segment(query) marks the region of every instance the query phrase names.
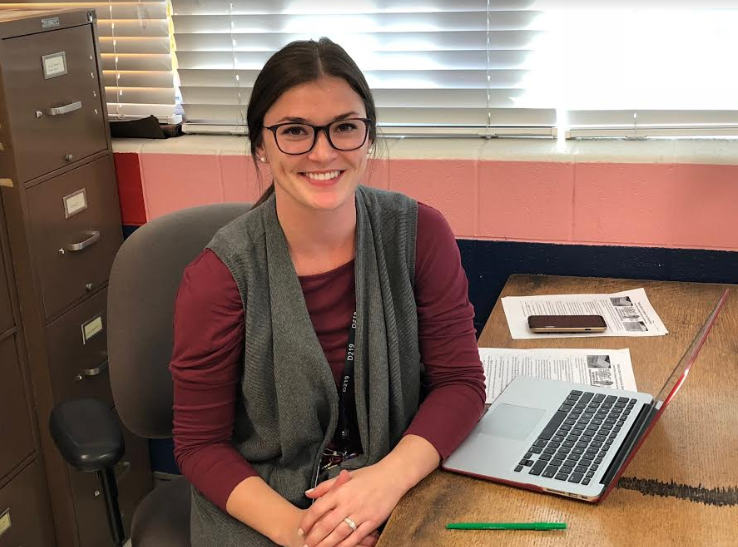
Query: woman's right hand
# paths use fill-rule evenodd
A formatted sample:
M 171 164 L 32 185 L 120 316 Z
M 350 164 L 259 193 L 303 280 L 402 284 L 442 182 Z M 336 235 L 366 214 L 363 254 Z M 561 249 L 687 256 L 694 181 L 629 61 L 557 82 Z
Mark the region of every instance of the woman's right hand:
M 305 510 L 296 509 L 294 514 L 290 519 L 290 523 L 288 523 L 287 528 L 290 531 L 285 541 L 279 543 L 285 547 L 305 547 L 305 542 L 304 535 L 299 528 L 299 524 L 303 518 Z M 379 537 L 379 533 L 375 531 L 366 536 L 358 545 L 361 547 L 374 547 L 378 541 Z M 326 493 L 330 491 L 338 488 L 351 480 L 351 475 L 347 472 L 341 474 L 336 478 L 330 488 Z

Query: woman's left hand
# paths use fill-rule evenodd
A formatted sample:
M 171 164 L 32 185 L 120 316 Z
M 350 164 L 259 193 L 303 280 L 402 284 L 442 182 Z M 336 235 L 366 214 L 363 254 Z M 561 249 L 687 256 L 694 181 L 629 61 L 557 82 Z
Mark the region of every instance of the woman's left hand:
M 317 500 L 304 514 L 300 526 L 305 535 L 305 544 L 309 547 L 353 547 L 361 544 L 364 539 L 378 528 L 388 517 L 405 492 L 399 479 L 381 467 L 381 463 L 351 472 L 350 480 L 344 482 L 349 471 L 342 471 L 339 477 L 323 483 L 305 493 L 309 498 Z M 356 526 L 355 532 L 344 519 L 352 521 Z M 343 483 L 339 486 L 332 488 L 336 482 Z

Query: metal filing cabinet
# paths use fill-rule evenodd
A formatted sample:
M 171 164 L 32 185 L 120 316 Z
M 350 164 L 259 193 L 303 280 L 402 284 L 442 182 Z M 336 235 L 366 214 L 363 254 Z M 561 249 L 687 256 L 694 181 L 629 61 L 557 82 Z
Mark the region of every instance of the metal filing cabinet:
M 29 379 L 24 356 L 23 335 L 15 289 L 13 273 L 9 266 L 9 253 L 5 219 L 0 195 L 0 458 L 0 547 L 46 547 L 53 544 L 54 536 L 44 470 L 39 457 L 39 441 L 31 402 L 32 398 Z
M 0 475 L 33 452 L 35 430 L 43 457 L 32 461 L 0 493 L 0 516 L 5 505 L 24 497 L 42 504 L 50 500 L 57 546 L 64 547 L 105 547 L 112 545 L 105 512 L 105 504 L 96 475 L 77 472 L 62 461 L 48 433 L 48 417 L 55 404 L 76 397 L 95 397 L 113 405 L 107 370 L 106 331 L 106 299 L 108 278 L 112 261 L 122 241 L 122 228 L 101 72 L 94 11 L 77 9 L 43 13 L 0 10 L 0 186 L 12 274 L 15 284 L 5 296 L 0 284 L 0 337 L 0 368 L 12 368 L 5 361 L 25 365 L 32 388 L 31 408 L 39 424 L 36 431 L 31 420 L 15 419 L 7 435 L 11 442 L 0 441 Z M 146 442 L 125 432 L 126 454 L 116 470 L 119 480 L 120 502 L 127 530 L 135 506 L 152 487 Z M 19 414 L 20 401 L 5 402 L 7 395 L 23 392 L 17 388 L 18 376 L 2 370 L 3 377 L 12 381 L 0 383 L 0 409 Z M 54 540 L 14 537 L 8 545 L 52 545 Z M 11 294 L 17 294 L 21 324 L 16 331 L 9 304 Z M 26 345 L 2 344 L 22 331 Z M 17 509 L 19 522 L 34 513 Z M 0 415 L 0 436 L 7 433 Z M 6 545 L 0 531 L 0 547 Z M 18 355 L 25 350 L 27 359 Z

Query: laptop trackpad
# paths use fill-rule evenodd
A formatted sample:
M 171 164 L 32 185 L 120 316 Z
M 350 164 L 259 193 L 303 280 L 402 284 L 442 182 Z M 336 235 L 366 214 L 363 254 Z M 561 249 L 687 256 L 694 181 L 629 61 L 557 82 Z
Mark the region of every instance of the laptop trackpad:
M 545 411 L 538 409 L 506 404 L 500 404 L 493 411 L 491 415 L 485 417 L 482 426 L 482 432 L 486 434 L 521 441 L 525 439 L 544 414 Z

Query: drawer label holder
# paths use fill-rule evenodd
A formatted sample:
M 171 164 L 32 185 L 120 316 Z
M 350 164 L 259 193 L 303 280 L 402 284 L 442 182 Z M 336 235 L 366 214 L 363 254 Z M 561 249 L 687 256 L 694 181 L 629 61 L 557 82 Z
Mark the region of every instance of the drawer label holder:
M 10 509 L 9 508 L 0 514 L 0 536 L 4 535 L 11 527 Z
M 81 326 L 82 332 L 83 344 L 86 344 L 90 339 L 98 334 L 103 331 L 103 322 L 102 317 L 99 313 L 98 315 L 82 324 Z
M 87 209 L 88 206 L 86 194 L 86 189 L 83 188 L 61 198 L 63 199 L 65 214 L 65 218 L 69 218 Z
M 66 53 L 63 51 L 52 54 L 42 56 L 42 62 L 44 75 L 44 79 L 48 79 L 68 74 L 67 66 Z

